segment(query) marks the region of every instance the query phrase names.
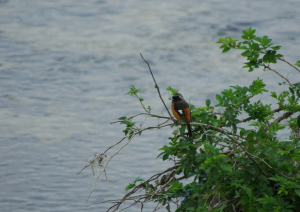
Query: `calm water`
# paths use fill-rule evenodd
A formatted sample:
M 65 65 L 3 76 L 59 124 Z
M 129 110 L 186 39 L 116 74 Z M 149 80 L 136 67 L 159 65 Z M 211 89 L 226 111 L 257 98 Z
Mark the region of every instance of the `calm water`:
M 119 117 L 132 115 L 142 111 L 137 101 L 131 97 L 124 95 L 132 84 L 144 91 L 145 105 L 152 105 L 157 114 L 166 113 L 158 97 L 146 64 L 140 59 L 139 52 L 149 61 L 162 92 L 163 97 L 167 102 L 168 94 L 164 89 L 169 86 L 179 89 L 181 93 L 195 105 L 200 106 L 210 97 L 214 103 L 215 94 L 231 85 L 248 85 L 256 77 L 264 78 L 266 83 L 272 88 L 272 83 L 282 80 L 269 72 L 256 71 L 250 74 L 241 69 L 244 59 L 239 56 L 240 51 L 222 55 L 217 41 L 220 37 L 229 36 L 239 39 L 242 31 L 252 26 L 260 36 L 267 35 L 283 46 L 282 53 L 286 59 L 292 62 L 299 60 L 300 29 L 299 0 L 283 1 L 189 1 L 145 1 L 131 0 L 127 1 L 73 0 L 56 1 L 50 0 L 0 0 L 0 201 L 1 211 L 103 211 L 109 205 L 95 205 L 85 208 L 85 202 L 94 182 L 89 168 L 76 177 L 77 172 L 86 165 L 83 160 L 93 153 L 99 153 L 122 138 L 123 126 L 108 124 Z M 126 185 L 138 176 L 145 179 L 155 172 L 162 171 L 169 166 L 156 158 L 160 147 L 167 144 L 171 129 L 163 129 L 144 134 L 133 141 L 112 161 L 107 169 L 111 187 L 102 178 L 91 198 L 91 203 L 122 197 Z M 292 82 L 299 81 L 299 75 L 292 69 L 284 69 L 283 75 L 288 75 Z M 155 122 L 147 119 L 145 126 Z M 114 149 L 107 154 L 111 155 L 118 149 Z M 128 211 L 141 211 L 137 208 Z

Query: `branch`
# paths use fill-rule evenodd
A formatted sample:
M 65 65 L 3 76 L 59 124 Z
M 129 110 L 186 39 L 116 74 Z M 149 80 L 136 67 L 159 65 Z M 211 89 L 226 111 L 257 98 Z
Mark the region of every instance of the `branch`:
M 271 123 L 270 124 L 269 126 L 271 126 L 277 122 L 279 123 L 281 121 L 289 117 L 294 113 L 292 112 L 287 112 L 285 113 L 281 116 L 276 119 Z
M 125 120 L 121 120 L 109 123 L 112 124 L 121 122 L 125 122 L 131 119 L 140 115 L 147 115 L 153 117 L 165 119 L 170 119 L 170 118 L 165 116 L 161 116 L 149 113 L 141 113 L 134 115 L 126 118 Z
M 286 63 L 295 69 L 300 73 L 300 70 L 295 66 L 290 63 L 283 58 L 279 58 L 277 59 Z
M 286 80 L 291 87 L 292 87 L 292 85 L 286 77 L 285 77 L 275 70 L 269 67 L 270 66 L 263 63 L 262 66 L 264 66 L 265 69 L 268 69 L 272 71 L 278 75 L 282 78 Z
M 179 165 L 175 165 L 175 166 L 169 168 L 162 172 L 156 174 L 152 176 L 147 180 L 140 184 L 134 187 L 131 192 L 127 193 L 122 199 L 115 201 L 117 200 L 112 200 L 109 202 L 116 201 L 116 204 L 115 204 L 108 209 L 107 212 L 111 210 L 112 208 L 114 212 L 115 211 L 118 210 L 121 204 L 127 200 L 132 200 L 130 197 L 131 195 L 135 193 L 140 189 L 144 187 L 144 186 L 150 182 L 155 180 L 159 178 L 163 174 L 171 171 L 171 174 L 177 167 L 178 169 Z M 145 195 L 145 198 L 152 194 L 144 194 L 143 193 L 143 197 Z M 136 204 L 139 201 L 135 201 L 131 206 Z M 104 202 L 100 203 L 100 204 L 104 203 Z M 154 192 L 157 191 L 156 189 Z M 139 200 L 141 199 L 140 197 Z M 139 197 L 138 195 L 137 197 Z M 104 201 L 106 202 L 108 201 Z M 165 184 L 164 185 L 165 187 Z
M 252 117 L 250 117 L 240 120 L 240 122 L 238 123 L 245 122 L 249 121 L 253 119 Z M 279 112 L 283 110 L 282 108 L 278 108 L 273 110 L 269 113 L 274 113 Z
M 143 57 L 141 53 L 140 54 L 142 58 L 146 63 L 147 64 L 153 79 L 155 84 L 155 88 L 157 89 L 159 96 L 165 107 L 170 116 L 170 117 L 173 121 L 173 118 L 166 105 L 160 93 L 160 91 L 155 79 L 149 64 Z
M 113 157 L 117 155 L 124 147 L 128 145 L 135 136 L 146 130 L 155 129 L 159 129 L 167 126 L 171 126 L 173 124 L 167 124 L 165 125 L 156 126 L 152 126 L 142 129 L 141 129 L 131 135 L 126 136 L 121 139 L 120 141 L 113 145 L 108 148 L 105 152 L 101 154 L 102 155 L 106 156 L 104 153 L 105 153 L 110 149 L 115 146 L 121 143 L 125 138 L 129 138 L 129 139 L 116 153 L 112 155 L 105 165 L 102 166 L 103 160 L 100 161 L 101 167 L 103 167 L 103 170 L 98 174 L 94 184 L 88 197 L 86 201 L 86 206 L 88 206 L 87 204 L 89 199 L 92 194 L 97 182 L 102 174 L 105 173 L 107 180 L 107 181 L 109 184 L 106 172 L 106 168 L 109 163 Z M 84 167 L 78 174 L 83 170 L 89 166 L 92 165 L 93 168 L 93 166 L 97 160 L 96 160 L 98 157 L 97 158 L 90 162 L 90 164 Z M 96 154 L 95 157 L 97 156 Z

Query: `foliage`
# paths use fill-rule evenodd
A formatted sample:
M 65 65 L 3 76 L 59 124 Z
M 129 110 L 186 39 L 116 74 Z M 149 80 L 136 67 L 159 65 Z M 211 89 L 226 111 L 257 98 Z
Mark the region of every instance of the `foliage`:
M 300 116 L 296 117 L 300 109 L 299 101 L 300 95 L 300 81 L 293 84 L 278 71 L 270 67 L 270 64 L 275 64 L 280 61 L 300 72 L 296 66 L 300 66 L 300 60 L 293 65 L 285 60 L 282 55 L 278 53 L 280 46 L 271 44 L 271 39 L 266 36 L 260 37 L 256 36 L 254 29 L 250 28 L 243 32 L 242 41 L 234 40 L 229 37 L 222 38 L 216 43 L 220 43 L 224 53 L 230 50 L 242 50 L 241 55 L 247 59 L 244 67 L 250 72 L 261 67 L 272 72 L 282 78 L 284 82 L 278 84 L 280 92 L 268 91 L 262 79 L 258 78 L 248 85 L 232 86 L 216 95 L 217 104 L 212 106 L 210 100 L 206 100 L 205 107 L 190 106 L 192 113 L 193 138 L 189 138 L 184 133 L 184 123 L 180 129 L 181 134 L 175 133 L 168 144 L 159 149 L 161 151 L 158 157 L 162 156 L 162 160 L 174 160 L 174 166 L 164 172 L 155 175 L 137 185 L 139 178 L 125 188 L 130 191 L 119 203 L 129 200 L 137 202 L 156 202 L 170 211 L 170 203 L 175 202 L 177 206 L 176 211 L 216 211 L 254 211 L 265 212 L 270 211 L 287 212 L 300 211 L 300 171 L 299 167 L 300 153 Z M 126 124 L 125 134 L 142 133 L 134 126 L 134 122 L 125 117 L 121 117 L 121 124 Z M 143 200 L 131 196 L 138 190 L 144 190 Z M 142 103 L 141 98 L 137 96 L 138 90 L 133 86 L 128 94 L 136 96 Z M 277 102 L 272 105 L 265 101 L 267 94 Z M 170 88 L 166 89 L 174 94 L 178 90 Z M 115 204 L 117 210 L 120 204 Z M 190 181 L 181 181 L 188 178 Z M 173 119 L 166 117 L 167 121 Z
M 141 181 L 145 181 L 144 180 L 138 177 L 132 182 L 134 183 L 131 183 L 125 187 L 126 192 L 127 191 L 135 187 L 137 182 Z

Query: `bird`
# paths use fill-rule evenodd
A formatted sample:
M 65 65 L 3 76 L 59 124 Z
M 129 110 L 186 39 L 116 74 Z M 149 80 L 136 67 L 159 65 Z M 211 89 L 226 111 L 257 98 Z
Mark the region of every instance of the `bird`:
M 172 97 L 172 101 L 171 106 L 172 112 L 174 116 L 177 120 L 184 120 L 186 123 L 187 128 L 189 137 L 192 137 L 192 133 L 190 125 L 191 118 L 191 114 L 190 109 L 188 103 L 184 100 L 183 96 L 179 93 L 175 93 Z

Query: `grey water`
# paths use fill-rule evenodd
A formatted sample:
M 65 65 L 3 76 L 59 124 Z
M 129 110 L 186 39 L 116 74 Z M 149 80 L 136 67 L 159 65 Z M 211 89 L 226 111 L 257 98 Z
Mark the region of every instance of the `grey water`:
M 292 63 L 299 59 L 300 35 L 300 0 L 244 1 L 237 0 L 227 1 L 218 0 L 188 1 L 146 1 L 130 0 L 126 1 L 76 0 L 0 0 L 0 198 L 0 211 L 105 211 L 111 204 L 85 206 L 85 202 L 93 186 L 95 179 L 90 168 L 83 171 L 80 175 L 76 175 L 87 163 L 83 161 L 92 154 L 100 153 L 121 139 L 123 135 L 124 125 L 109 124 L 123 116 L 129 116 L 143 111 L 137 100 L 125 94 L 133 84 L 144 92 L 142 96 L 146 106 L 151 105 L 155 114 L 168 115 L 159 98 L 147 66 L 140 57 L 140 52 L 150 64 L 165 101 L 169 105 L 169 94 L 165 89 L 170 86 L 179 90 L 188 101 L 197 106 L 205 106 L 205 100 L 209 98 L 216 104 L 215 95 L 230 85 L 250 85 L 253 79 L 262 78 L 270 89 L 283 80 L 269 71 L 257 70 L 251 73 L 241 67 L 245 61 L 236 50 L 223 55 L 216 41 L 225 36 L 240 39 L 242 31 L 250 27 L 255 28 L 258 36 L 267 35 L 273 39 L 272 43 L 282 45 L 281 54 Z M 138 176 L 144 179 L 169 167 L 170 163 L 155 158 L 159 153 L 158 149 L 167 144 L 173 129 L 165 128 L 144 133 L 129 144 L 112 160 L 107 169 L 110 186 L 106 183 L 105 177 L 101 178 L 92 195 L 89 203 L 97 203 L 108 200 L 120 198 L 125 194 L 124 187 Z M 281 63 L 274 66 L 293 83 L 299 81 L 299 73 Z M 143 126 L 156 124 L 158 120 L 140 118 L 138 123 L 145 122 Z M 119 148 L 115 148 L 107 153 L 111 157 Z M 139 206 L 127 211 L 140 211 Z M 151 211 L 153 204 L 143 211 Z

